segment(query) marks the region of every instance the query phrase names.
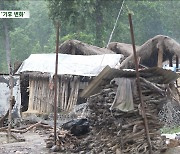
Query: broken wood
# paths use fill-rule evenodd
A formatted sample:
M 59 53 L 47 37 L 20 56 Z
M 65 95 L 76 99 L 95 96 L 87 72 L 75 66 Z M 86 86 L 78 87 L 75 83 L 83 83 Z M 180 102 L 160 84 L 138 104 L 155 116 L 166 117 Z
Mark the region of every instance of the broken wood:
M 111 144 L 116 145 L 117 143 L 117 148 L 121 147 L 122 152 L 125 154 L 133 153 L 137 153 L 141 154 L 144 153 L 148 153 L 148 145 L 146 141 L 146 134 L 144 130 L 143 121 L 142 116 L 138 113 L 141 113 L 141 108 L 138 108 L 139 104 L 140 104 L 139 97 L 135 92 L 133 96 L 134 106 L 134 111 L 128 112 L 122 112 L 119 110 L 109 110 L 116 96 L 112 94 L 117 92 L 117 87 L 114 82 L 110 82 L 110 84 L 106 84 L 100 92 L 92 97 L 88 99 L 91 115 L 90 113 L 89 120 L 91 121 L 92 131 L 92 137 L 88 136 L 88 145 L 95 141 L 93 148 L 94 149 L 98 150 L 98 144 L 103 145 L 102 149 L 106 149 L 107 153 L 113 153 L 111 147 L 105 146 Z M 152 142 L 153 152 L 159 152 L 166 147 L 165 142 L 161 137 L 160 130 L 163 126 L 163 125 L 158 118 L 158 105 L 166 102 L 166 98 L 160 94 L 166 92 L 162 85 L 158 89 L 161 93 L 154 91 L 154 88 L 150 88 L 149 82 L 144 82 L 142 86 L 143 97 L 145 101 L 146 106 L 145 107 L 146 115 L 148 120 L 149 128 L 149 134 L 151 138 Z M 82 144 L 86 141 L 81 141 L 82 145 L 81 150 L 86 147 Z M 98 135 L 100 137 L 93 137 Z M 153 148 L 156 146 L 156 149 Z M 148 89 L 148 91 L 144 90 Z M 104 139 L 102 142 L 102 138 Z
M 25 142 L 25 138 L 21 135 L 13 133 L 11 133 L 11 135 L 16 141 L 21 142 Z
M 48 139 L 45 140 L 46 144 L 47 149 L 48 148 L 52 148 L 50 149 L 54 152 L 61 151 L 61 152 L 66 151 L 66 152 L 68 151 L 72 151 L 72 153 L 75 149 L 75 147 L 78 147 L 79 142 L 77 138 L 71 134 L 70 133 L 69 131 L 64 130 L 60 130 L 58 131 L 57 132 L 57 140 L 55 146 L 52 145 L 54 145 L 53 143 L 53 139 L 54 135 L 52 134 L 50 134 Z
M 28 126 L 27 126 L 23 128 L 15 129 L 11 129 L 11 132 L 18 133 L 22 133 L 20 134 L 25 133 L 32 129 L 36 127 L 37 129 L 37 127 L 41 127 L 47 129 L 52 129 L 52 127 L 46 124 L 41 123 L 43 122 L 39 122 L 32 125 Z M 4 128 L 0 128 L 0 131 L 7 131 L 7 127 L 2 127 Z
M 153 83 L 141 77 L 140 76 L 140 80 L 145 83 L 146 83 L 147 88 L 148 87 L 152 89 L 150 90 L 153 90 L 161 94 L 161 95 L 165 95 L 164 92 L 165 91 L 155 85 L 155 83 Z

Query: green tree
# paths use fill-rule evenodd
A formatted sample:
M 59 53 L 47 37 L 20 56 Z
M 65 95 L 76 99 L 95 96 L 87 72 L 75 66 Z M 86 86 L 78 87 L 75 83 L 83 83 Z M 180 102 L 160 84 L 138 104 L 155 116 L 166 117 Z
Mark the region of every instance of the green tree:
M 3 45 L 4 43 L 4 48 L 2 44 L 0 53 L 2 53 L 2 56 L 3 59 L 1 59 L 2 61 L 1 69 L 6 70 L 8 70 L 8 73 L 11 73 L 12 72 L 11 55 L 10 39 L 9 34 L 9 30 L 12 29 L 13 25 L 13 23 L 12 19 L 6 19 L 4 18 L 0 19 L 0 20 L 2 24 L 0 27 L 0 32 L 2 40 L 3 40 L 2 43 Z M 14 2 L 10 3 L 7 1 L 1 0 L 0 6 L 0 10 L 6 10 L 13 9 L 16 7 L 13 5 L 12 4 L 16 3 Z M 6 58 L 4 57 L 3 56 L 4 55 L 6 55 Z M 6 66 L 5 63 L 5 58 L 6 60 Z M 4 54 L 5 53 L 7 54 Z
M 69 1 L 63 0 L 58 0 L 60 1 L 54 0 L 48 0 L 49 15 L 53 21 L 58 20 L 61 22 L 62 35 L 73 34 L 81 32 L 83 32 L 87 37 L 90 32 L 94 37 L 96 41 L 91 43 L 100 46 L 104 46 L 103 42 L 105 34 L 104 32 L 105 30 L 105 20 L 104 18 L 105 14 L 110 13 L 113 9 L 114 8 L 109 9 L 109 4 L 113 5 L 114 3 L 114 6 L 118 4 L 118 5 L 122 3 L 122 1 L 118 1 L 116 0 L 112 1 L 100 0 L 67 0 Z

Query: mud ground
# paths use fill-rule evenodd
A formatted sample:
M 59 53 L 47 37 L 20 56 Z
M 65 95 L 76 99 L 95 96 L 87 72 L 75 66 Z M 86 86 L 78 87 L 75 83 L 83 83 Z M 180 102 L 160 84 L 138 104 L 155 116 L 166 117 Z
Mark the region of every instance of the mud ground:
M 15 140 L 14 139 L 10 139 L 10 142 L 12 143 L 7 143 L 7 138 L 5 134 L 3 135 L 2 133 L 0 136 L 0 154 L 46 154 L 51 153 L 47 150 L 49 149 L 46 149 L 44 139 L 47 138 L 46 136 L 37 134 L 38 133 L 32 132 L 26 132 L 28 133 L 24 133 L 23 135 L 25 139 L 25 142 L 15 142 Z
M 46 146 L 44 139 L 46 139 L 48 136 L 45 134 L 39 134 L 35 132 L 31 131 L 28 132 L 23 134 L 24 138 L 25 138 L 25 142 L 16 142 L 15 139 L 11 138 L 10 141 L 10 143 L 7 143 L 7 140 L 6 133 L 0 132 L 0 154 L 50 154 L 48 153 L 57 154 L 63 154 L 59 152 L 52 152 L 44 146 Z M 180 154 L 180 147 L 175 147 L 177 148 L 173 148 L 169 149 L 164 153 L 161 154 Z M 67 152 L 66 154 L 68 154 Z

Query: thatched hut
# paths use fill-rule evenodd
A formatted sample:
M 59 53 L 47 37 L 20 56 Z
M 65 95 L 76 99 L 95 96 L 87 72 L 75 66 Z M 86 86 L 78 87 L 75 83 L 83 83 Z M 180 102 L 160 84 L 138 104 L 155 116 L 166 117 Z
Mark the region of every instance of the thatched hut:
M 59 48 L 59 53 L 65 54 L 80 55 L 91 55 L 108 54 L 113 54 L 115 53 L 111 50 L 106 48 L 102 48 L 95 46 L 84 43 L 78 40 L 68 40 L 61 44 L 61 46 Z
M 155 67 L 157 66 L 162 67 L 162 63 L 168 60 L 169 60 L 170 66 L 172 66 L 173 62 L 173 57 L 176 56 L 177 66 L 179 62 L 180 52 L 180 44 L 173 39 L 167 36 L 162 35 L 158 35 L 154 37 L 145 42 L 144 44 L 139 47 L 137 47 L 137 56 L 138 56 L 140 60 L 140 64 L 142 64 L 147 67 Z M 134 67 L 134 59 L 133 54 L 129 54 L 129 55 L 122 63 L 120 67 L 121 68 L 127 68 Z M 129 50 L 128 48 L 128 53 L 130 53 L 132 49 L 131 47 Z
M 122 54 L 126 57 L 131 56 L 129 55 L 133 54 L 133 51 L 132 44 L 129 44 L 117 42 L 113 42 L 109 43 L 109 44 L 107 48 L 110 50 L 111 50 L 117 54 Z M 136 46 L 136 49 L 139 49 L 139 46 Z
M 75 105 L 81 101 L 79 98 L 79 93 L 86 87 L 93 77 L 98 75 L 102 70 L 102 69 L 108 65 L 113 68 L 117 65 L 119 61 L 123 56 L 119 54 L 115 54 L 93 55 L 89 56 L 79 55 L 75 55 L 59 54 L 58 73 L 58 80 L 57 84 L 58 92 L 58 107 L 57 105 L 59 111 L 70 111 L 73 107 Z M 28 98 L 24 104 L 28 104 L 28 112 L 33 113 L 31 112 L 40 113 L 49 113 L 53 111 L 54 93 L 53 78 L 55 67 L 55 54 L 32 54 L 29 58 L 24 61 L 20 67 L 17 73 L 21 73 L 21 78 L 22 80 L 26 79 L 26 81 L 21 81 L 22 85 L 26 91 L 29 91 L 21 94 L 23 98 Z

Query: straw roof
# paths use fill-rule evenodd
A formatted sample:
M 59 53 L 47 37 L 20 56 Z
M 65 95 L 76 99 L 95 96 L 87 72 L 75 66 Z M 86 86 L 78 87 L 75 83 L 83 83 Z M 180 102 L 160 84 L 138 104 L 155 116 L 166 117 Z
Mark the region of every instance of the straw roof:
M 157 66 L 158 52 L 159 49 L 162 49 L 163 53 L 163 62 L 169 59 L 170 60 L 174 55 L 178 55 L 176 56 L 180 57 L 180 44 L 173 39 L 167 36 L 162 35 L 158 35 L 152 38 L 147 41 L 137 49 L 137 56 L 139 56 L 141 61 L 139 62 L 142 64 L 149 67 L 153 67 Z M 134 65 L 134 58 L 132 53 L 131 55 L 124 60 L 121 65 L 120 68 L 130 68 L 128 67 Z
M 101 48 L 96 46 L 90 45 L 77 40 L 68 40 L 61 44 L 61 46 L 59 48 L 59 53 L 65 54 L 80 55 L 91 55 L 108 54 L 114 54 L 114 52 L 110 50 L 105 48 Z

